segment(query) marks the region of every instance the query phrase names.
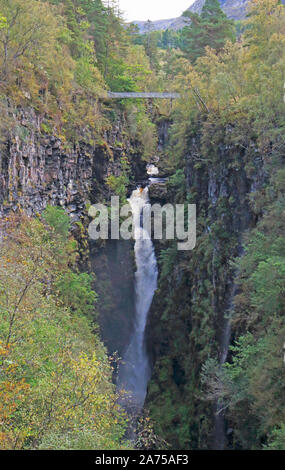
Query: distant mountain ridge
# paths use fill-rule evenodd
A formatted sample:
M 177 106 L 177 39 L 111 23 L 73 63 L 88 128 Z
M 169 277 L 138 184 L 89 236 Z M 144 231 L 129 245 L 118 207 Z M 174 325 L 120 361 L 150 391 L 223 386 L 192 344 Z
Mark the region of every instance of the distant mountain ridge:
M 229 18 L 236 20 L 240 20 L 245 18 L 246 14 L 246 7 L 250 0 L 219 0 L 222 8 Z M 153 21 L 152 24 L 154 30 L 164 30 L 168 29 L 177 30 L 182 29 L 188 20 L 181 16 L 177 18 Z M 197 0 L 186 10 L 196 13 L 200 13 L 205 2 L 205 0 Z M 147 22 L 143 21 L 134 21 L 131 23 L 138 25 L 141 34 L 147 31 Z

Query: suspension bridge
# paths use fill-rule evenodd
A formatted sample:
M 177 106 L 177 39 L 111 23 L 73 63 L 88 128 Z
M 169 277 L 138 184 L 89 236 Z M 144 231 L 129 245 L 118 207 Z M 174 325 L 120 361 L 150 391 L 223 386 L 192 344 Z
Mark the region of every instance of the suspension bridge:
M 179 93 L 169 92 L 158 93 L 154 92 L 114 92 L 108 91 L 107 93 L 107 97 L 111 99 L 122 99 L 126 98 L 137 99 L 137 98 L 142 99 L 171 99 L 171 100 L 180 98 L 180 94 Z

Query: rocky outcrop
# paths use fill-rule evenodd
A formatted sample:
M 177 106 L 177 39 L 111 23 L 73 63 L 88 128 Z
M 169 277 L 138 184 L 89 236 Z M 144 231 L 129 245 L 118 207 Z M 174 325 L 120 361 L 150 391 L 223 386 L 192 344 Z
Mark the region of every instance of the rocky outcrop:
M 20 113 L 18 123 L 9 140 L 0 150 L 0 213 L 2 217 L 12 211 L 23 210 L 29 215 L 42 211 L 48 204 L 64 206 L 72 218 L 76 219 L 81 216 L 85 208 L 85 202 L 88 198 L 92 171 L 92 161 L 87 148 L 80 148 L 66 149 L 60 140 L 53 136 L 44 136 L 40 131 L 40 120 L 32 110 Z
M 22 210 L 29 215 L 40 213 L 49 205 L 61 206 L 65 208 L 73 221 L 77 221 L 86 214 L 86 208 L 88 204 L 96 202 L 109 197 L 109 189 L 106 183 L 106 177 L 111 174 L 118 176 L 121 170 L 121 156 L 131 145 L 126 136 L 122 139 L 123 129 L 123 123 L 116 123 L 100 140 L 97 145 L 91 146 L 84 142 L 84 135 L 81 143 L 73 146 L 67 146 L 57 137 L 50 135 L 45 135 L 41 130 L 41 123 L 40 119 L 33 110 L 19 111 L 17 122 L 7 142 L 0 147 L 0 217 L 4 217 L 12 211 Z M 118 142 L 123 141 L 119 147 Z
M 246 10 L 249 0 L 220 0 L 221 7 L 228 17 L 235 20 L 240 20 L 245 18 L 246 14 Z M 183 28 L 187 24 L 187 20 L 181 16 L 179 18 L 175 18 L 155 21 L 151 23 L 153 30 L 161 30 L 163 31 L 168 29 L 173 30 L 179 30 Z M 189 11 L 200 14 L 203 6 L 206 0 L 196 0 L 188 9 Z M 146 33 L 148 26 L 147 22 L 137 21 L 132 22 L 137 24 L 139 28 L 141 34 Z
M 210 355 L 222 363 L 228 355 L 228 349 L 231 338 L 228 315 L 232 307 L 235 293 L 235 272 L 233 260 L 241 255 L 241 246 L 243 234 L 255 225 L 257 216 L 252 209 L 249 201 L 251 193 L 262 188 L 266 178 L 263 162 L 252 141 L 246 149 L 228 144 L 232 129 L 225 129 L 211 159 L 197 163 L 196 156 L 197 148 L 201 149 L 199 133 L 194 139 L 190 140 L 184 168 L 188 200 L 197 205 L 197 245 L 193 251 L 177 253 L 173 244 L 162 246 L 156 245 L 160 262 L 160 277 L 158 287 L 150 313 L 147 334 L 148 346 L 153 362 L 153 375 L 148 389 L 147 405 L 154 420 L 157 424 L 156 431 L 175 449 L 198 449 L 221 448 L 228 443 L 223 441 L 225 432 L 229 431 L 225 424 L 224 419 L 216 420 L 212 404 L 205 400 L 201 378 L 201 370 Z M 178 187 L 170 188 L 167 195 L 169 204 L 176 200 Z
M 149 196 L 152 203 L 153 204 L 157 203 L 160 204 L 166 204 L 167 202 L 167 182 L 162 179 L 161 178 L 160 182 L 158 178 L 158 182 L 155 182 L 149 186 Z

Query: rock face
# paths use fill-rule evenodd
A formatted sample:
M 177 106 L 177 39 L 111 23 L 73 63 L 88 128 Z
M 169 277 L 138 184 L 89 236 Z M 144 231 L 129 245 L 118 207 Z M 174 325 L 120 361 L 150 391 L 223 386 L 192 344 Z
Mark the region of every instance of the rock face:
M 149 193 L 150 199 L 153 204 L 157 203 L 159 204 L 163 204 L 167 203 L 167 186 L 166 182 L 162 180 L 163 181 L 155 182 L 149 186 Z
M 96 275 L 96 289 L 99 299 L 97 307 L 102 338 L 107 348 L 110 355 L 117 353 L 122 357 L 129 342 L 133 329 L 133 323 L 135 308 L 134 275 L 135 269 L 135 264 L 133 254 L 133 241 L 109 240 L 107 244 L 103 245 L 95 242 L 91 242 L 90 247 L 90 253 L 91 269 Z
M 40 212 L 49 204 L 54 205 L 65 206 L 72 217 L 77 220 L 85 209 L 85 202 L 88 198 L 92 173 L 92 159 L 87 153 L 87 149 L 75 148 L 71 150 L 65 150 L 60 140 L 52 136 L 43 136 L 40 132 L 40 121 L 33 111 L 27 111 L 21 113 L 16 131 L 7 144 L 0 149 L 0 217 L 6 216 L 9 212 L 23 209 L 29 215 Z
M 108 175 L 113 174 L 117 177 L 120 173 L 120 161 L 122 153 L 130 142 L 125 142 L 122 148 L 117 148 L 115 143 L 121 140 L 122 124 L 114 125 L 113 130 L 104 136 L 104 142 L 94 146 L 83 143 L 67 149 L 58 138 L 48 135 L 43 135 L 40 130 L 41 123 L 37 115 L 31 110 L 19 112 L 17 125 L 8 142 L 0 147 L 0 217 L 4 217 L 12 211 L 24 210 L 26 214 L 31 215 L 42 212 L 48 205 L 64 206 L 73 221 L 77 221 L 86 214 L 86 205 L 101 200 L 110 194 L 105 180 Z
M 237 20 L 245 19 L 247 6 L 249 4 L 249 0 L 219 0 L 221 5 L 221 7 L 228 17 Z M 196 0 L 192 6 L 187 10 L 189 10 L 195 13 L 200 13 L 205 2 L 205 0 Z
M 246 17 L 246 8 L 250 0 L 220 0 L 221 7 L 228 17 L 236 20 L 240 20 Z M 174 30 L 179 30 L 183 28 L 187 22 L 181 15 L 179 18 L 160 20 L 152 22 L 153 30 L 165 30 L 169 29 Z M 205 2 L 205 0 L 197 0 L 187 9 L 190 11 L 196 13 L 200 13 Z M 147 31 L 146 27 L 147 23 L 140 21 L 134 21 L 133 23 L 137 24 L 142 34 Z
M 185 180 L 188 195 L 197 206 L 197 245 L 193 251 L 177 253 L 171 244 L 163 246 L 156 245 L 158 257 L 162 261 L 158 289 L 155 295 L 149 318 L 147 333 L 147 342 L 153 365 L 153 376 L 148 388 L 147 405 L 154 422 L 158 423 L 156 430 L 174 449 L 219 449 L 228 445 L 226 423 L 222 415 L 220 420 L 216 419 L 212 404 L 206 402 L 202 394 L 201 373 L 202 366 L 208 359 L 210 353 L 222 364 L 227 356 L 231 333 L 227 314 L 231 313 L 235 291 L 235 271 L 232 260 L 242 255 L 241 247 L 243 234 L 256 225 L 256 216 L 249 203 L 249 198 L 252 193 L 262 188 L 266 177 L 262 159 L 255 148 L 253 142 L 249 144 L 247 149 L 239 148 L 228 142 L 233 129 L 227 128 L 222 133 L 213 158 L 209 161 L 196 163 L 195 153 L 200 146 L 200 138 L 198 132 L 195 138 L 189 140 L 189 144 L 185 158 Z M 177 196 L 177 189 L 170 186 L 167 195 L 167 203 L 174 203 Z M 161 193 L 154 188 L 154 198 Z

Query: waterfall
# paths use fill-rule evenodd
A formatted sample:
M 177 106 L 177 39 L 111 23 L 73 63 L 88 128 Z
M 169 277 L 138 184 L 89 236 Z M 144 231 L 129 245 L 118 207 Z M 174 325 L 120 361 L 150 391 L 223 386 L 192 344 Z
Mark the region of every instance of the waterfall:
M 150 234 L 142 228 L 141 223 L 143 210 L 148 210 L 150 206 L 148 194 L 148 188 L 139 188 L 133 192 L 129 202 L 132 210 L 134 231 L 135 245 L 134 250 L 137 269 L 135 276 L 135 315 L 134 330 L 128 347 L 123 357 L 122 363 L 119 370 L 117 384 L 119 389 L 123 390 L 127 393 L 126 397 L 122 400 L 126 407 L 131 408 L 136 412 L 143 407 L 146 395 L 148 382 L 150 378 L 150 366 L 145 344 L 145 332 L 148 315 L 157 285 L 158 272 L 156 259 L 153 245 Z

